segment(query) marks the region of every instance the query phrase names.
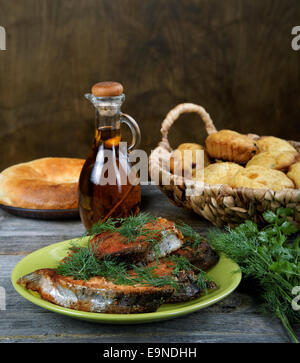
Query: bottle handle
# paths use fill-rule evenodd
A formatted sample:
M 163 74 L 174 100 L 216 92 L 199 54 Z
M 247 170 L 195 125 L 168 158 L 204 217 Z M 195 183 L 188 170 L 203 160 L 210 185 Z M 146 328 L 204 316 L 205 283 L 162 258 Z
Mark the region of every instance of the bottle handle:
M 139 127 L 136 121 L 130 116 L 126 114 L 122 113 L 121 114 L 120 122 L 123 123 L 124 123 L 130 128 L 132 135 L 132 142 L 130 146 L 128 147 L 128 151 L 131 151 L 140 144 L 141 139 L 141 135 Z

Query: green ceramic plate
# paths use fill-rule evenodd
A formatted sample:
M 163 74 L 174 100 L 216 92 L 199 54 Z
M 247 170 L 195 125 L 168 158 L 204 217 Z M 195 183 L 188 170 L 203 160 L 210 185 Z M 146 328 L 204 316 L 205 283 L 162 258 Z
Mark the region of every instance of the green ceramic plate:
M 17 284 L 16 281 L 22 276 L 41 268 L 52 268 L 56 267 L 59 261 L 66 256 L 71 240 L 69 240 L 45 247 L 30 254 L 20 261 L 15 267 L 12 273 L 12 283 L 17 292 L 26 299 L 39 306 L 54 312 L 70 316 L 71 317 L 93 322 L 115 324 L 137 324 L 170 319 L 197 311 L 213 304 L 228 296 L 238 285 L 241 279 L 241 273 L 238 265 L 223 255 L 221 255 L 219 262 L 208 272 L 208 276 L 217 283 L 219 289 L 213 291 L 202 297 L 183 303 L 175 303 L 163 304 L 157 311 L 152 313 L 132 314 L 111 314 L 95 313 L 79 311 L 61 307 L 46 301 L 40 298 L 39 294 L 26 289 Z M 73 242 L 84 244 L 85 239 L 75 240 Z

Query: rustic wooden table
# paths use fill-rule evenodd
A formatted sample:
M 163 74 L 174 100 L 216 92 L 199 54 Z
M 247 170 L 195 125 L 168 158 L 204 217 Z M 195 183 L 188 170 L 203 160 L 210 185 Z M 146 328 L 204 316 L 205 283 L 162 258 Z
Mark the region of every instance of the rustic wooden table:
M 13 216 L 0 210 L 0 286 L 4 287 L 6 292 L 6 310 L 0 310 L 0 342 L 103 342 L 107 343 L 126 342 L 146 342 L 153 343 L 172 342 L 176 343 L 189 342 L 289 342 L 289 338 L 278 320 L 263 316 L 256 311 L 257 303 L 247 292 L 247 287 L 243 281 L 237 290 L 224 300 L 210 307 L 195 313 L 172 320 L 148 324 L 120 326 L 88 323 L 50 312 L 32 304 L 16 293 L 10 281 L 11 272 L 16 264 L 26 255 L 44 246 L 78 236 L 85 232 L 80 220 L 56 221 L 46 221 L 22 218 Z M 167 218 L 180 218 L 194 227 L 198 231 L 204 233 L 213 226 L 195 214 L 176 207 L 170 204 L 164 195 L 155 186 L 148 186 L 143 188 L 142 206 L 144 211 L 154 212 Z M 300 338 L 300 325 L 295 329 Z

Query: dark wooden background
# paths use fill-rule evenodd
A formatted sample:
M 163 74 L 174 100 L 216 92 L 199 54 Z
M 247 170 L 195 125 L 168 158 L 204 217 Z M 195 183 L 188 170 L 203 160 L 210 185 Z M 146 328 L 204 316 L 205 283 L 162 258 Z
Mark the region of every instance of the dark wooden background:
M 143 136 L 142 147 L 149 152 L 160 139 L 160 124 L 165 115 L 172 107 L 181 102 L 192 102 L 200 104 L 208 110 L 218 128 L 232 128 L 242 132 L 254 132 L 260 134 L 271 134 L 291 139 L 300 139 L 299 123 L 300 109 L 300 53 L 291 49 L 291 29 L 300 22 L 300 0 L 69 0 L 0 0 L 0 24 L 7 30 L 7 50 L 0 53 L 0 169 L 16 163 L 44 156 L 63 156 L 86 157 L 92 140 L 93 110 L 83 96 L 95 82 L 102 80 L 118 80 L 124 84 L 127 98 L 123 110 L 136 118 L 140 125 Z M 203 141 L 205 134 L 197 116 L 189 115 L 181 118 L 170 134 L 173 146 L 183 141 Z

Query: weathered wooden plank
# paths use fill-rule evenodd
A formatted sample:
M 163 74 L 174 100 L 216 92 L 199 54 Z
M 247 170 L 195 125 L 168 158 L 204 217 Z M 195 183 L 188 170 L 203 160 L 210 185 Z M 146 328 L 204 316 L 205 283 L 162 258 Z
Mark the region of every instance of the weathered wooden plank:
M 32 237 L 28 236 L 24 237 L 19 236 L 5 237 L 1 237 L 0 251 L 0 255 L 26 255 L 36 250 L 54 243 L 72 239 L 71 238 L 79 236 L 79 233 L 74 236 L 67 235 L 47 236 L 38 236 Z
M 83 342 L 96 337 L 98 342 L 125 342 L 129 341 L 134 342 L 150 342 L 205 341 L 231 341 L 239 336 L 239 342 L 275 341 L 288 342 L 288 337 L 279 322 L 253 314 L 210 313 L 204 310 L 181 318 L 149 324 L 131 325 L 118 325 L 96 324 L 77 320 L 53 313 L 42 313 L 38 311 L 22 313 L 8 313 L 2 318 L 3 312 L 0 313 L 1 320 L 0 335 L 0 340 L 18 339 L 23 340 L 35 338 L 47 340 L 56 337 L 62 341 L 81 338 Z M 296 332 L 300 333 L 299 327 Z
M 12 236 L 10 235 L 19 236 L 51 236 L 61 234 L 67 234 L 72 235 L 80 233 L 83 233 L 84 229 L 79 219 L 71 220 L 41 220 L 19 217 L 15 216 L 4 211 L 0 209 L 0 236 Z
M 123 334 L 119 336 L 110 336 L 112 335 L 102 336 L 85 334 L 59 334 L 51 335 L 47 334 L 43 335 L 23 336 L 25 335 L 15 336 L 6 336 L 0 337 L 0 343 L 4 342 L 9 343 L 61 343 L 126 343 L 249 343 L 253 342 L 258 343 L 288 343 L 288 340 L 279 334 L 268 334 L 264 333 L 258 334 L 240 334 L 231 334 L 227 332 L 214 333 L 206 332 L 195 334 L 188 334 L 185 332 L 175 332 L 171 334 L 168 331 L 167 333 L 158 335 L 140 335 L 142 334 L 131 335 Z

